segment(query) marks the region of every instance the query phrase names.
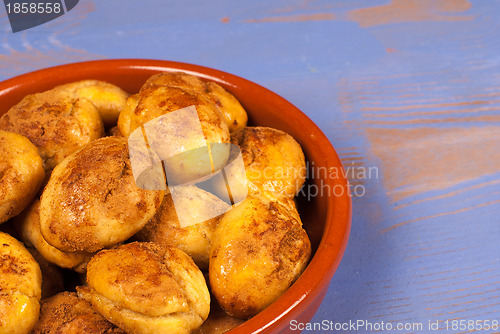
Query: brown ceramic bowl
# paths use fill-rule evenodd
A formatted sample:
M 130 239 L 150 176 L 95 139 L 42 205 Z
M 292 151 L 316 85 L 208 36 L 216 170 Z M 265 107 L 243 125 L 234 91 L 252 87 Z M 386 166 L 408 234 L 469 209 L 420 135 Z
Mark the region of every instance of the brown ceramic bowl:
M 348 240 L 351 218 L 351 201 L 347 191 L 348 187 L 346 179 L 341 176 L 341 163 L 334 149 L 324 134 L 307 116 L 283 98 L 261 86 L 236 76 L 216 70 L 199 66 L 175 62 L 155 60 L 119 59 L 86 62 L 64 65 L 32 72 L 4 81 L 0 83 L 0 115 L 4 114 L 9 108 L 18 102 L 27 94 L 44 91 L 61 84 L 84 79 L 98 79 L 110 82 L 119 86 L 130 93 L 137 92 L 148 77 L 160 71 L 183 71 L 219 83 L 238 98 L 249 114 L 250 125 L 267 126 L 283 130 L 290 134 L 301 144 L 309 164 L 319 171 L 313 180 L 309 179 L 305 187 L 323 189 L 323 193 L 308 199 L 302 196 L 298 198 L 299 211 L 313 246 L 313 256 L 306 270 L 287 292 L 266 309 L 246 322 L 230 331 L 231 334 L 290 332 L 290 321 L 306 322 L 310 320 L 323 300 L 331 279 L 341 260 Z

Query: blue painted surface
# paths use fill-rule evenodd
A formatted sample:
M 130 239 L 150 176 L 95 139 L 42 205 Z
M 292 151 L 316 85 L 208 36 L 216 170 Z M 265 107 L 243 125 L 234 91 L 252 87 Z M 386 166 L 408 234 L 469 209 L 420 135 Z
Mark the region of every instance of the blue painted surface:
M 386 16 L 382 23 L 371 25 L 353 18 L 354 10 L 371 8 L 372 18 L 378 15 L 376 9 L 399 1 L 298 1 L 214 1 L 201 3 L 190 1 L 81 0 L 77 7 L 59 19 L 14 35 L 1 8 L 0 80 L 44 67 L 77 61 L 106 58 L 151 58 L 181 61 L 217 68 L 246 78 L 269 88 L 292 102 L 316 122 L 334 144 L 346 167 L 378 168 L 378 175 L 368 179 L 350 180 L 367 190 L 364 196 L 353 198 L 353 221 L 350 241 L 344 258 L 332 281 L 329 292 L 312 322 L 328 320 L 340 323 L 351 321 L 422 323 L 425 330 L 394 331 L 401 333 L 428 333 L 428 322 L 439 320 L 441 332 L 454 333 L 468 332 L 471 328 L 443 331 L 444 320 L 500 320 L 500 154 L 500 40 L 498 15 L 500 3 L 493 1 L 420 1 L 420 10 L 428 16 L 391 22 L 404 14 Z

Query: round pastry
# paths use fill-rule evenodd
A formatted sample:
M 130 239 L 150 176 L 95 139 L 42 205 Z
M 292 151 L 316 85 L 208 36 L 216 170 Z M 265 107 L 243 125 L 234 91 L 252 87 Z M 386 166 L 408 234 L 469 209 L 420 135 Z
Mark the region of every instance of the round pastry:
M 284 198 L 277 199 L 270 194 L 262 194 L 258 196 L 250 196 L 225 214 L 220 220 L 213 234 L 212 247 L 210 255 L 209 272 L 210 284 L 212 291 L 220 305 L 229 315 L 241 318 L 248 318 L 263 310 L 286 291 L 305 269 L 311 253 L 311 246 L 307 235 L 302 226 L 299 215 L 292 200 Z
M 40 318 L 31 334 L 45 334 L 49 333 L 60 334 L 79 334 L 83 333 L 88 334 L 126 334 L 124 332 L 105 319 L 92 307 L 91 303 L 78 297 L 77 293 L 73 292 L 63 292 L 41 301 Z
M 158 156 L 163 161 L 169 185 L 182 184 L 200 179 L 223 167 L 229 157 L 230 141 L 228 128 L 219 109 L 207 98 L 201 93 L 176 87 L 160 86 L 154 86 L 141 90 L 138 105 L 130 116 L 130 136 L 144 135 L 149 146 Z
M 120 113 L 118 119 L 117 126 L 121 134 L 127 138 L 130 134 L 130 127 L 131 117 L 134 111 L 138 104 L 139 100 L 139 94 L 130 95 L 126 101 L 126 105 L 125 106 Z
M 240 103 L 233 95 L 228 92 L 221 86 L 214 82 L 206 82 L 206 92 L 211 100 L 216 104 L 223 113 L 225 119 L 228 126 L 230 133 L 235 132 L 242 129 L 246 127 L 248 119 L 247 113 Z
M 182 72 L 161 72 L 151 76 L 144 84 L 141 89 L 142 90 L 152 87 L 165 86 L 182 88 L 183 89 L 188 89 L 195 90 L 199 92 L 204 92 L 206 88 L 205 82 L 199 78 L 199 77 Z
M 96 80 L 83 80 L 80 81 L 58 86 L 54 88 L 54 90 L 70 96 L 74 98 L 85 98 L 91 101 L 97 109 L 105 126 L 109 127 L 116 124 L 119 115 L 122 109 L 125 107 L 128 94 L 119 87 L 107 82 Z
M 131 116 L 130 130 L 132 131 L 143 124 L 162 115 L 190 106 L 196 106 L 202 129 L 208 141 L 212 143 L 229 142 L 229 133 L 225 122 L 221 113 L 208 98 L 198 92 L 177 87 L 161 86 L 156 87 L 150 87 L 146 89 L 142 89 L 139 95 L 139 101 L 137 106 Z
M 37 321 L 39 313 L 39 303 L 41 296 L 41 272 L 38 264 L 24 246 L 17 240 L 6 233 L 0 232 L 0 333 L 24 334 L 29 333 Z
M 43 160 L 45 170 L 51 170 L 66 157 L 91 141 L 103 136 L 104 130 L 101 118 L 98 111 L 91 101 L 85 98 L 73 98 L 64 96 L 56 91 L 51 90 L 46 92 L 29 95 L 25 97 L 0 118 L 0 129 L 17 133 L 27 137 L 38 149 L 39 153 Z
M 45 260 L 58 266 L 64 268 L 74 269 L 78 272 L 84 272 L 87 264 L 93 254 L 81 252 L 63 252 L 49 244 L 43 237 L 40 230 L 40 216 L 39 212 L 40 202 L 38 199 L 33 202 L 31 206 L 25 210 L 22 214 L 16 217 L 16 227 L 24 243 L 35 248 Z
M 206 82 L 195 76 L 180 72 L 162 72 L 151 77 L 147 80 L 142 89 L 145 89 L 149 87 L 162 86 L 176 87 L 184 89 L 191 89 L 207 96 L 222 113 L 230 132 L 239 130 L 245 127 L 248 120 L 247 113 L 236 98 L 217 83 L 210 81 Z
M 196 266 L 190 257 L 182 251 L 173 247 L 161 247 L 152 243 L 141 243 L 135 242 L 99 252 L 88 264 L 87 279 L 91 292 L 92 305 L 108 320 L 127 332 L 139 334 L 146 333 L 189 333 L 194 329 L 199 327 L 208 316 L 210 308 L 210 297 L 203 274 Z
M 282 131 L 276 129 L 265 127 L 248 127 L 232 135 L 232 141 L 240 147 L 246 172 L 246 179 L 239 182 L 242 185 L 248 184 L 248 192 L 252 194 L 258 194 L 261 192 L 271 192 L 278 196 L 283 196 L 289 198 L 293 198 L 299 191 L 305 181 L 307 171 L 306 169 L 305 158 L 300 145 L 289 135 Z M 237 169 L 233 171 L 229 169 L 227 174 L 235 174 L 227 177 L 236 180 L 241 179 L 242 175 Z
M 184 186 L 173 189 L 176 199 L 175 205 L 171 194 L 165 195 L 162 204 L 155 215 L 137 235 L 138 239 L 142 241 L 149 241 L 163 246 L 167 245 L 176 247 L 182 250 L 191 256 L 200 269 L 204 270 L 208 269 L 208 261 L 212 236 L 220 215 L 226 212 L 230 207 L 227 203 L 212 194 L 194 186 Z M 178 215 L 182 215 L 180 220 Z
M 139 93 L 131 96 L 127 101 L 127 105 L 120 114 L 118 124 L 121 133 L 125 136 L 129 136 L 140 127 L 141 132 L 135 135 L 144 135 L 150 147 L 159 157 L 163 161 L 169 184 L 183 184 L 198 180 L 224 167 L 229 155 L 229 145 L 219 145 L 228 143 L 228 133 L 246 127 L 247 114 L 235 97 L 214 82 L 206 82 L 195 76 L 179 72 L 164 72 L 151 76 L 142 87 Z M 186 110 L 177 118 L 172 112 L 193 106 L 197 109 L 193 121 Z M 169 118 L 161 117 L 168 114 Z
M 44 179 L 45 174 L 42 160 L 35 146 L 25 137 L 18 134 L 0 130 L 0 224 L 17 215 L 30 203 L 40 188 Z
M 136 185 L 131 168 L 127 140 L 122 137 L 104 137 L 91 143 L 67 158 L 55 168 L 41 196 L 40 209 L 40 229 L 43 237 L 49 244 L 63 252 L 82 252 L 91 253 L 126 240 L 140 230 L 153 216 L 160 205 L 164 195 L 164 190 L 143 190 Z

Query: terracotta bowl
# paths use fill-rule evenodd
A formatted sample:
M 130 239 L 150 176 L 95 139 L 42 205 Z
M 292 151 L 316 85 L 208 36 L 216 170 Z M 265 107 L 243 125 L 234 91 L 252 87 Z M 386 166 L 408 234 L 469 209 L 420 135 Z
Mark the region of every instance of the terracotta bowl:
M 175 62 L 155 60 L 121 59 L 84 62 L 64 65 L 33 72 L 0 82 L 0 115 L 4 114 L 9 108 L 18 102 L 27 94 L 44 91 L 61 84 L 84 79 L 98 79 L 110 82 L 119 86 L 130 93 L 137 92 L 148 77 L 160 71 L 183 71 L 219 83 L 238 98 L 249 114 L 250 125 L 261 125 L 280 129 L 290 134 L 301 144 L 310 167 L 315 168 L 314 178 L 307 181 L 306 186 L 310 196 L 298 196 L 299 211 L 313 246 L 313 256 L 306 270 L 287 292 L 266 309 L 246 322 L 230 331 L 230 333 L 277 333 L 290 331 L 290 321 L 306 322 L 310 320 L 323 300 L 331 279 L 341 260 L 348 240 L 351 218 L 351 202 L 348 192 L 348 183 L 341 173 L 342 165 L 332 145 L 321 131 L 308 117 L 286 100 L 265 88 L 247 80 L 221 71 L 199 66 Z M 316 190 L 319 190 L 317 195 L 313 196 Z

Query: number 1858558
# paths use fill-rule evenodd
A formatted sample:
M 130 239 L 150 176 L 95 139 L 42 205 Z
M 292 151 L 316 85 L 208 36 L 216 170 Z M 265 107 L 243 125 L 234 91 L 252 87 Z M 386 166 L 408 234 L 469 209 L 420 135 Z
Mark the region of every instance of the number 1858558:
M 10 14 L 44 14 L 44 13 L 48 14 L 55 13 L 57 14 L 62 12 L 61 3 L 55 2 L 38 3 L 30 2 L 23 2 L 21 3 L 13 3 L 15 4 L 7 3 L 6 5 L 7 13 Z
M 447 330 L 463 330 L 463 331 L 467 330 L 471 331 L 492 330 L 496 330 L 500 329 L 500 320 L 467 320 L 461 319 L 459 320 L 448 320 L 444 321 L 446 331 Z

